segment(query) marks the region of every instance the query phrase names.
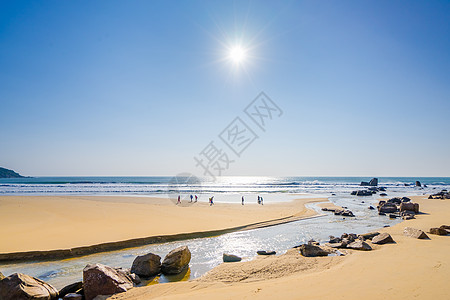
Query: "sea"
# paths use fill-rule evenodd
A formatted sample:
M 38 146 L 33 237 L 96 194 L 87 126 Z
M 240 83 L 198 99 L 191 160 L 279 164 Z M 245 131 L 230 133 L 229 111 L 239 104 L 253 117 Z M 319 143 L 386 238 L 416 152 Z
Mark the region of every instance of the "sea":
M 212 178 L 182 175 L 174 177 L 164 176 L 136 177 L 43 177 L 0 179 L 0 195 L 95 195 L 134 196 L 167 197 L 172 198 L 180 195 L 184 198 L 190 197 L 191 194 L 199 196 L 199 201 L 205 201 L 214 195 L 216 201 L 230 203 L 239 202 L 242 196 L 246 196 L 252 199 L 260 195 L 265 195 L 265 200 L 276 202 L 289 200 L 293 197 L 297 198 L 313 196 L 345 195 L 354 190 L 363 189 L 359 184 L 363 181 L 369 182 L 371 177 L 283 177 L 227 176 Z M 437 192 L 450 187 L 450 177 L 378 177 L 379 186 L 386 188 L 388 194 L 418 195 Z M 416 186 L 416 181 L 421 183 L 420 187 Z

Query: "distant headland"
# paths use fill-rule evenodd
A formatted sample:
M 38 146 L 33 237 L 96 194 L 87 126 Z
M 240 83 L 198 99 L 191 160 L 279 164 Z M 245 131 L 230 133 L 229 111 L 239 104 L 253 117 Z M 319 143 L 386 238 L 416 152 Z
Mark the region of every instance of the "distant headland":
M 0 178 L 23 178 L 25 177 L 21 175 L 12 170 L 7 169 L 0 167 Z

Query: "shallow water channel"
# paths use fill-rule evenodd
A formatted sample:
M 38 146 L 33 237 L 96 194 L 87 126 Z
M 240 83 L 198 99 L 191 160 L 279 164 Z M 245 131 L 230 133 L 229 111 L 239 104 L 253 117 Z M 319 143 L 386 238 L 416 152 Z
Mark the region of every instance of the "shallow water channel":
M 199 277 L 222 262 L 222 254 L 226 252 L 240 256 L 247 260 L 254 258 L 257 250 L 274 250 L 280 255 L 288 249 L 312 239 L 321 242 L 327 242 L 330 235 L 339 236 L 343 233 L 365 233 L 381 228 L 386 225 L 393 225 L 399 223 L 401 219 L 390 219 L 385 216 L 379 216 L 376 210 L 369 210 L 368 205 L 376 205 L 376 197 L 367 197 L 355 199 L 351 197 L 330 197 L 331 201 L 338 205 L 345 206 L 355 214 L 355 218 L 344 218 L 328 212 L 323 212 L 314 204 L 308 204 L 307 206 L 318 211 L 321 216 L 280 225 L 252 230 L 230 233 L 208 238 L 200 238 L 160 244 L 154 244 L 133 248 L 101 253 L 63 260 L 47 261 L 37 261 L 18 263 L 1 264 L 0 269 L 5 276 L 18 272 L 27 274 L 43 280 L 59 288 L 82 279 L 82 270 L 89 263 L 100 263 L 114 267 L 130 268 L 135 256 L 151 252 L 159 255 L 163 258 L 170 250 L 183 245 L 187 245 L 192 253 L 190 268 L 187 272 L 178 276 L 165 276 L 157 277 L 142 284 L 149 284 L 191 279 Z

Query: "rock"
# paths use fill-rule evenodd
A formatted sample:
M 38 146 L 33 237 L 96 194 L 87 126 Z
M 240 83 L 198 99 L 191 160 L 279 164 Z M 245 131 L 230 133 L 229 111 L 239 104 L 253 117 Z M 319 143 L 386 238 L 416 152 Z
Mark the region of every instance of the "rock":
M 327 245 L 332 248 L 344 248 L 346 247 L 346 243 L 345 246 L 343 243 L 339 242 L 337 243 L 328 243 Z
M 0 271 L 0 281 L 4 279 L 5 277 Z
M 389 196 L 385 193 L 380 193 L 380 196 L 384 197 L 387 196 Z
M 63 300 L 81 300 L 83 299 L 83 295 L 75 293 L 70 293 L 66 295 L 63 298 Z
M 358 191 L 354 191 L 350 194 L 352 195 L 361 196 L 371 196 L 373 194 L 372 191 L 364 190 L 359 190 Z
M 370 239 L 368 240 L 372 240 L 374 237 L 379 235 L 381 233 L 377 232 L 370 232 L 372 233 L 367 233 L 359 235 L 358 236 L 358 237 L 362 237 L 365 240 Z
M 362 181 L 360 184 L 360 186 L 369 186 L 369 182 Z
M 140 278 L 137 274 L 131 273 L 131 269 L 115 268 L 114 268 L 116 271 L 126 277 L 135 284 L 137 284 L 141 283 L 141 279 Z
M 137 256 L 132 263 L 131 272 L 144 277 L 150 277 L 159 273 L 160 273 L 161 269 L 161 257 L 158 255 L 151 253 L 146 254 L 141 256 Z
M 410 198 L 406 197 L 402 197 L 401 200 L 403 202 L 409 202 L 412 200 Z
M 369 183 L 370 186 L 377 186 L 378 184 L 378 178 L 372 178 Z
M 14 273 L 0 281 L 0 299 L 5 300 L 29 299 L 38 300 L 50 300 L 58 298 L 58 291 L 54 287 L 47 283 L 46 283 L 39 279 L 20 273 Z
M 327 255 L 331 252 L 325 250 L 319 246 L 314 245 L 310 244 L 302 244 L 301 246 L 300 244 L 299 250 L 301 254 L 302 255 L 306 257 L 329 256 Z
M 376 209 L 372 206 L 369 206 L 370 211 L 371 210 L 375 210 Z
M 330 241 L 329 239 L 329 243 L 337 243 L 341 242 L 342 239 L 338 237 L 330 236 L 329 235 Z
M 88 264 L 83 271 L 83 286 L 85 298 L 86 300 L 90 300 L 94 299 L 97 295 L 112 295 L 118 293 L 125 292 L 133 287 L 133 282 L 126 276 L 123 273 L 119 272 L 115 269 L 105 265 L 99 264 Z
M 378 209 L 380 213 L 393 213 L 397 211 L 397 206 L 393 203 L 388 202 L 381 205 L 380 205 Z
M 427 239 L 428 237 L 425 232 L 424 232 L 421 230 L 409 227 L 406 227 L 404 230 L 404 235 L 407 236 L 414 238 L 421 239 Z
M 415 181 L 415 186 L 417 187 L 421 187 L 421 185 L 420 181 Z
M 402 202 L 401 198 L 395 197 L 390 199 L 386 202 L 400 205 Z
M 266 251 L 260 250 L 262 251 L 257 251 L 257 254 L 260 255 L 275 255 L 276 253 L 276 251 Z
M 400 216 L 397 216 L 399 215 L 394 214 L 389 214 L 389 218 L 394 219 Z
M 191 257 L 191 253 L 187 246 L 181 246 L 169 252 L 164 259 L 162 264 L 161 269 L 164 274 L 177 274 L 181 273 L 184 269 L 188 268 Z
M 347 248 L 358 250 L 368 251 L 372 250 L 371 246 L 365 242 L 361 240 L 358 239 L 351 243 L 347 245 Z
M 419 205 L 418 203 L 404 202 L 400 204 L 400 211 L 413 211 L 414 213 L 418 213 L 419 211 Z
M 414 219 L 416 218 L 412 215 L 404 215 L 403 217 L 402 215 L 403 220 L 409 220 Z
M 83 285 L 81 281 L 66 286 L 62 288 L 59 292 L 59 297 L 62 298 L 66 295 L 72 293 L 76 293 L 80 290 L 82 289 Z
M 239 262 L 243 259 L 240 257 L 235 255 L 223 253 L 223 262 Z
M 443 228 L 430 228 L 429 233 L 437 235 L 447 235 L 447 230 Z
M 382 244 L 391 243 L 395 243 L 395 242 L 391 236 L 390 234 L 386 233 L 381 233 L 373 238 L 372 241 L 373 244 Z
M 450 230 L 450 226 L 448 225 L 441 225 L 440 228 L 448 230 Z
M 333 213 L 336 215 L 338 215 L 350 217 L 354 217 L 354 215 L 352 211 L 348 210 L 337 210 Z

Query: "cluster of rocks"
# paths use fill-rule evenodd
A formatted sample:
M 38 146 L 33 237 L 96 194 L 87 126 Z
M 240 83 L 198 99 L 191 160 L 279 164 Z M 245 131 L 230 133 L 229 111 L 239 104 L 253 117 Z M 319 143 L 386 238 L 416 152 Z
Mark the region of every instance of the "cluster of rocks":
M 382 233 L 374 232 L 370 233 L 359 235 L 352 233 L 349 234 L 345 233 L 339 237 L 330 236 L 330 240 L 326 245 L 332 248 L 340 248 L 340 249 L 344 248 L 358 250 L 369 251 L 373 248 L 366 242 L 370 239 L 372 244 L 378 244 L 395 243 L 391 236 L 387 233 Z
M 365 182 L 363 180 L 360 185 L 361 186 L 377 186 L 378 184 L 378 178 L 372 178 L 369 182 Z
M 403 234 L 406 236 L 419 239 L 429 239 L 428 235 L 423 231 L 419 229 L 408 227 L 407 226 L 404 230 Z M 442 225 L 439 227 L 434 227 L 429 229 L 428 233 L 436 235 L 449 235 L 450 233 L 450 226 L 448 225 Z
M 355 216 L 352 211 L 351 211 L 347 209 L 329 208 L 322 208 L 322 211 L 327 211 L 335 213 L 333 214 L 335 215 L 349 217 L 355 217 Z
M 385 192 L 387 188 L 383 187 L 371 187 L 365 190 L 356 190 L 351 192 L 351 195 L 360 196 L 370 196 L 377 193 L 378 192 Z M 383 193 L 379 195 L 388 195 L 384 193 Z
M 412 203 L 410 198 L 406 197 L 398 198 L 400 197 L 396 197 L 390 199 L 386 201 L 383 200 L 379 201 L 377 208 L 380 215 L 386 215 L 388 214 L 390 218 L 394 218 L 401 217 L 406 220 L 413 219 L 417 213 L 419 213 L 419 203 Z
M 168 275 L 179 274 L 188 268 L 191 257 L 191 253 L 186 245 L 175 249 L 168 253 L 161 264 L 161 257 L 152 253 L 137 257 L 133 262 L 131 269 L 114 268 L 100 264 L 88 264 L 83 270 L 83 281 L 71 284 L 65 287 L 59 291 L 49 284 L 41 280 L 24 274 L 18 273 L 5 277 L 0 273 L 0 299 L 4 300 L 23 299 L 29 299 L 52 300 L 61 298 L 65 300 L 91 300 L 101 295 L 112 295 L 118 293 L 124 292 L 141 283 L 140 277 L 150 277 L 162 273 Z
M 431 195 L 427 198 L 430 199 L 450 199 L 450 193 L 446 190 L 442 190 L 441 192 L 434 194 Z

